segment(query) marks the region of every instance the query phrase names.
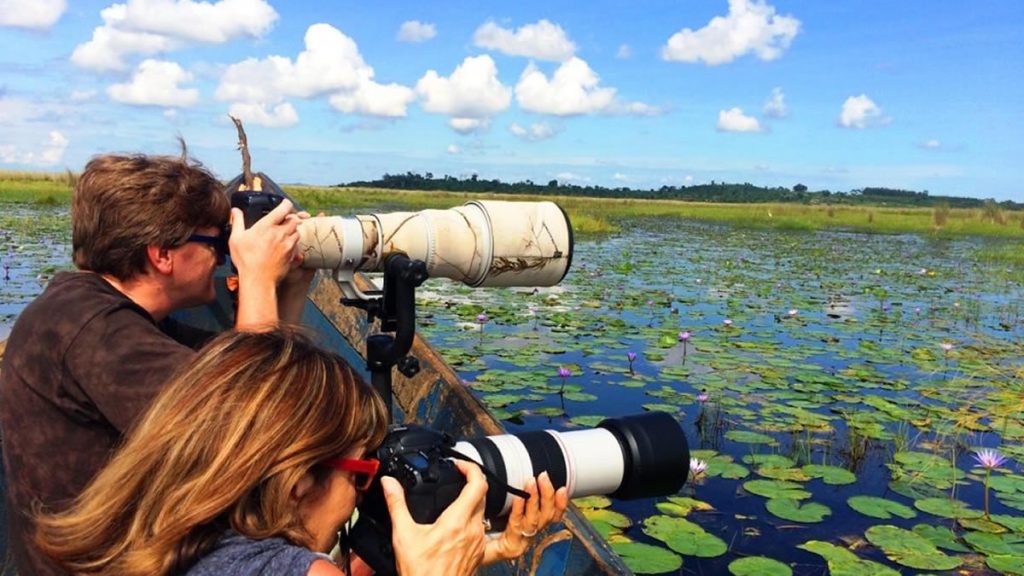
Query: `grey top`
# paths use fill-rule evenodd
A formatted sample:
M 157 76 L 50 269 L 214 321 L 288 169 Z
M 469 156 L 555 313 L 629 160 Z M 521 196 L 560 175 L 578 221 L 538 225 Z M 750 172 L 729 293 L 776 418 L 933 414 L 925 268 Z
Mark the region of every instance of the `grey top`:
M 184 576 L 306 576 L 313 562 L 318 559 L 329 559 L 329 556 L 292 544 L 283 538 L 277 537 L 260 540 L 253 540 L 232 531 L 225 534 L 212 551 L 202 558 Z

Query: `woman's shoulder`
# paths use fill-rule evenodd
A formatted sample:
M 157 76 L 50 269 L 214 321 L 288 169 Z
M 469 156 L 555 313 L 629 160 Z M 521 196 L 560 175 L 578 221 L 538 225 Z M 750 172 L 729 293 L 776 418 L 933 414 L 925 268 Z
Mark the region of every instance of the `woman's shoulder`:
M 305 576 L 310 573 L 316 576 L 333 576 L 332 572 L 312 572 L 316 566 L 324 557 L 306 548 L 292 544 L 283 538 L 276 537 L 259 540 L 253 539 L 234 533 L 227 533 L 217 544 L 214 549 L 202 558 L 187 572 L 185 576 L 227 576 L 260 575 Z

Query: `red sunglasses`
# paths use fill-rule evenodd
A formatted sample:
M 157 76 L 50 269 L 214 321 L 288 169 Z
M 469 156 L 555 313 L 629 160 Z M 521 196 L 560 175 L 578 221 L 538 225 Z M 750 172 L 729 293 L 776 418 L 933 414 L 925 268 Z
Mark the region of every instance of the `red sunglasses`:
M 324 462 L 329 466 L 338 470 L 343 471 L 352 472 L 354 475 L 353 481 L 357 490 L 364 491 L 368 489 L 379 469 L 380 463 L 378 459 L 362 459 L 336 458 Z

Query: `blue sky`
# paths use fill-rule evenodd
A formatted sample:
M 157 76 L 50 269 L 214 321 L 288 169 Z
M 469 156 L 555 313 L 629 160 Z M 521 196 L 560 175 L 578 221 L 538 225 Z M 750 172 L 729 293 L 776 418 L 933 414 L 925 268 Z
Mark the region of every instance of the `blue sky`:
M 945 194 L 1024 201 L 1024 3 L 1018 0 L 833 2 L 776 0 L 432 2 L 286 2 L 278 0 L 130 0 L 124 1 L 0 0 L 0 169 L 79 170 L 90 157 L 102 151 L 176 153 L 176 136 L 183 136 L 193 154 L 225 179 L 241 169 L 229 112 L 245 120 L 255 166 L 281 182 L 329 184 L 410 171 L 462 176 L 644 188 L 721 181 L 843 191 L 869 186 L 899 187 Z

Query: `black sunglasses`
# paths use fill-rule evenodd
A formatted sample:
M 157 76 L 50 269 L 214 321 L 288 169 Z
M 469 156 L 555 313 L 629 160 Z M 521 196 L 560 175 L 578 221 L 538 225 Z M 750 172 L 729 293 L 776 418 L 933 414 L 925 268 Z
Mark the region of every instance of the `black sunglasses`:
M 228 252 L 227 235 L 223 234 L 216 236 L 197 234 L 190 235 L 185 242 L 196 242 L 205 244 L 211 246 L 215 249 L 218 264 L 223 264 Z

